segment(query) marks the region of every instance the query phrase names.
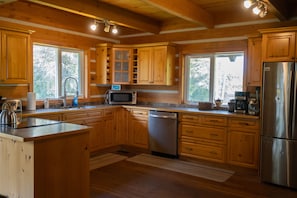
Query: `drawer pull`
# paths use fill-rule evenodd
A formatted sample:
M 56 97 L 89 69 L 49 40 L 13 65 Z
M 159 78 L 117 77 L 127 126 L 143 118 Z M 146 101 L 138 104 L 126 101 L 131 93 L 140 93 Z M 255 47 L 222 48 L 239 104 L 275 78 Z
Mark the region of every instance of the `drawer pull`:
M 190 151 L 194 150 L 192 148 L 186 147 L 185 148 L 186 150 Z
M 221 122 L 218 120 L 208 120 L 211 122 Z
M 219 135 L 217 134 L 213 134 L 213 133 L 209 135 L 212 137 L 217 137 Z
M 193 134 L 193 131 L 191 130 L 187 130 L 184 132 Z
M 244 122 L 239 122 L 240 125 L 249 126 L 251 124 Z
M 209 153 L 213 155 L 218 155 L 218 153 L 214 151 L 210 151 Z

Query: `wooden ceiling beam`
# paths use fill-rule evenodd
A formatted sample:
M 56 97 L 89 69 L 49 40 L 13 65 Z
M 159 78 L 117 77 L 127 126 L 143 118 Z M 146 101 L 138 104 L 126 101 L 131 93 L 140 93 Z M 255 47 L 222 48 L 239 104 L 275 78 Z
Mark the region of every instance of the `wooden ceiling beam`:
M 284 21 L 288 20 L 289 16 L 288 8 L 287 1 L 283 0 L 267 0 L 268 6 L 269 7 L 268 10 L 272 12 L 279 20 Z
M 170 0 L 166 1 L 162 0 L 141 0 L 148 3 L 165 11 L 188 21 L 189 21 L 200 24 L 208 28 L 213 28 L 214 26 L 214 17 L 209 13 L 193 2 L 189 0 Z
M 138 30 L 146 32 L 155 33 L 160 33 L 160 25 L 159 21 L 125 10 L 114 6 L 103 3 L 99 1 L 91 0 L 62 0 L 64 1 L 56 0 L 28 0 L 28 1 L 61 10 L 69 12 L 83 16 L 99 20 L 106 19 L 115 24 L 118 25 Z

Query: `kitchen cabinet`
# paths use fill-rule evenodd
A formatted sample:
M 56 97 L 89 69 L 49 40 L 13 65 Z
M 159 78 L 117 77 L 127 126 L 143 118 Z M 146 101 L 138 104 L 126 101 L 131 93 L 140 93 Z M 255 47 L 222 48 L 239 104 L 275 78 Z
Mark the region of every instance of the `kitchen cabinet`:
M 296 33 L 297 32 L 294 31 L 290 32 L 277 32 L 267 33 L 263 34 L 263 44 L 262 42 L 263 50 L 262 52 L 263 56 L 263 61 L 266 62 L 271 62 L 290 61 L 294 61 L 296 58 Z
M 110 44 L 98 44 L 96 47 L 96 61 L 95 76 L 94 83 L 99 84 L 111 84 L 111 65 L 110 61 L 112 52 L 112 45 Z
M 107 109 L 94 109 L 92 110 L 82 111 L 66 113 L 63 114 L 63 119 L 66 123 L 67 122 L 84 125 L 91 126 L 89 138 L 90 148 L 90 152 L 95 151 L 101 149 L 110 147 L 116 145 L 115 139 L 116 135 L 116 131 L 115 128 L 116 123 L 114 122 L 115 110 Z
M 35 118 L 39 118 L 51 120 L 61 121 L 62 119 L 62 115 L 59 113 L 51 113 L 47 114 L 40 114 L 34 115 Z
M 26 133 L 31 134 L 25 138 L 20 138 L 16 136 L 7 134 L 0 137 L 0 162 L 1 166 L 0 171 L 0 194 L 6 197 L 42 198 L 47 197 L 89 197 L 89 163 L 88 134 L 88 129 L 81 126 L 75 126 L 64 123 L 58 125 L 33 127 L 34 129 L 15 129 L 13 133 L 17 134 L 18 130 L 22 130 L 21 133 Z
M 128 144 L 131 146 L 133 146 L 141 148 L 148 149 L 148 123 L 148 110 L 140 109 L 132 109 L 134 108 L 127 110 L 129 111 L 128 128 Z
M 259 148 L 259 135 L 260 125 L 258 119 L 251 119 L 233 118 L 229 118 L 228 123 L 228 149 L 227 162 L 230 164 L 238 165 L 251 168 L 258 168 Z
M 180 135 L 179 139 L 180 145 L 179 151 L 180 155 L 202 159 L 213 161 L 221 162 L 225 162 L 226 158 L 227 131 L 227 118 L 223 116 L 202 115 L 186 113 L 181 113 L 180 120 Z
M 27 84 L 32 82 L 32 61 L 30 34 L 27 32 L 16 31 L 10 30 L 5 30 L 0 28 L 0 33 L 1 37 L 0 42 L 1 46 L 0 47 L 1 60 L 0 65 L 0 83 L 11 84 L 25 83 Z
M 132 80 L 132 48 L 113 48 L 112 51 L 112 83 L 117 84 L 131 84 Z
M 248 39 L 248 49 L 247 76 L 247 86 L 261 86 L 262 84 L 262 55 L 261 57 L 262 51 L 262 38 L 260 37 L 253 37 Z
M 175 47 L 167 45 L 169 46 L 166 46 L 141 47 L 137 49 L 137 58 L 138 62 L 137 69 L 137 84 L 148 85 L 171 85 L 174 83 L 175 53 Z

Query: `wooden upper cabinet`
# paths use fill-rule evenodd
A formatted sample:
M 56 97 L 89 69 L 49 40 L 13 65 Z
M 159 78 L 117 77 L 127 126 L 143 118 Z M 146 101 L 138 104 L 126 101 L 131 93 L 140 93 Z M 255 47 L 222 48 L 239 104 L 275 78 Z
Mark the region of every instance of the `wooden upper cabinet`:
M 119 84 L 131 84 L 132 78 L 132 48 L 113 48 L 112 63 L 112 83 Z
M 290 61 L 294 61 L 296 57 L 296 32 L 274 32 L 276 33 L 271 33 L 263 34 L 263 41 L 262 45 L 263 49 L 263 61 L 266 62 Z
M 0 83 L 14 84 L 15 83 L 29 83 L 32 81 L 31 76 L 32 71 L 31 56 L 31 51 L 30 34 L 28 33 L 19 32 L 7 30 L 0 30 L 1 38 L 1 60 L 0 67 L 1 71 L 0 76 Z
M 96 69 L 95 71 L 96 77 L 94 80 L 96 84 L 111 84 L 111 66 L 110 62 L 111 56 L 111 52 L 112 46 L 109 44 L 100 44 L 102 45 L 97 45 L 96 50 Z
M 174 82 L 174 72 L 175 48 L 172 46 L 155 46 L 151 47 L 146 47 L 138 48 L 138 63 L 137 80 L 137 84 L 150 85 L 172 85 Z
M 255 38 L 249 38 L 248 41 L 248 53 L 247 72 L 247 85 L 250 86 L 261 86 L 262 84 L 262 38 L 258 37 L 253 37 Z

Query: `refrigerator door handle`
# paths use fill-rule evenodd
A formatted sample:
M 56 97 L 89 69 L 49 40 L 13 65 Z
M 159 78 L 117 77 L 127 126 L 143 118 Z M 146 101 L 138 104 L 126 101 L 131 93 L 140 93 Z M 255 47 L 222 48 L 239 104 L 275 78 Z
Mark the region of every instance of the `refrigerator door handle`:
M 292 115 L 292 127 L 291 131 L 290 138 L 295 139 L 297 139 L 296 126 L 297 122 L 296 118 L 297 120 L 296 113 L 297 113 L 296 111 L 297 103 L 296 105 L 297 101 L 297 72 L 296 68 L 297 64 L 293 65 L 295 73 L 294 71 L 294 82 L 293 91 L 294 89 L 293 94 L 293 106 L 292 110 L 293 108 Z

